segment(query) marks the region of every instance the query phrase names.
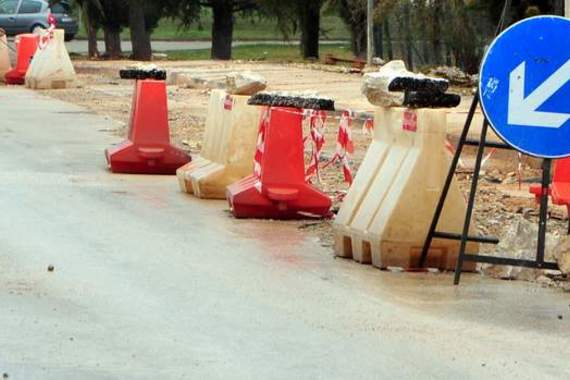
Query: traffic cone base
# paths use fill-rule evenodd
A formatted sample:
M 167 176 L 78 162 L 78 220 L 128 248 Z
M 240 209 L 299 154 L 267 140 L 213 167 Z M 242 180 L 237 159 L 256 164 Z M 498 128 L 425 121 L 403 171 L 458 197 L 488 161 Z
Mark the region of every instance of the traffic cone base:
M 325 217 L 329 215 L 332 202 L 329 197 L 306 182 L 304 163 L 304 148 L 302 134 L 302 111 L 298 109 L 282 108 L 278 107 L 267 109 L 260 122 L 260 145 L 256 154 L 257 165 L 261 168 L 259 173 L 247 177 L 227 187 L 226 195 L 233 215 L 240 218 L 293 219 L 300 219 L 310 217 Z
M 112 172 L 116 173 L 135 174 L 157 174 L 170 175 L 175 174 L 177 169 L 183 164 L 189 160 L 188 155 L 182 150 L 172 146 L 168 146 L 158 147 L 159 146 L 144 147 L 138 146 L 132 142 L 127 140 L 115 147 L 109 148 L 106 152 L 106 156 L 108 164 Z
M 331 202 L 329 197 L 325 194 L 307 184 L 301 186 L 297 188 L 286 187 L 284 188 L 271 188 L 267 189 L 267 195 L 260 193 L 256 187 L 257 181 L 256 176 L 251 176 L 229 186 L 227 190 L 227 196 L 233 215 L 238 218 L 282 219 L 280 220 L 301 219 L 309 217 L 319 217 L 328 216 L 330 212 Z
M 113 173 L 142 174 L 176 174 L 177 169 L 188 163 L 191 159 L 184 151 L 171 145 L 169 135 L 167 100 L 165 81 L 143 80 L 135 82 L 135 89 L 133 97 L 133 105 L 128 135 L 128 139 L 116 146 L 106 150 L 106 156 L 109 167 Z

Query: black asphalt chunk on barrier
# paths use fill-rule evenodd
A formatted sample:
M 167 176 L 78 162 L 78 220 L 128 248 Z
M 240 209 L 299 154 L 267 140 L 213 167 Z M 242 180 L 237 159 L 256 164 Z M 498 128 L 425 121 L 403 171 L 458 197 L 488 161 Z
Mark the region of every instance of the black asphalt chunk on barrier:
M 147 79 L 162 80 L 166 80 L 167 74 L 165 70 L 160 70 L 154 69 L 150 70 L 134 69 L 124 69 L 120 71 L 120 79 L 126 79 L 143 80 Z
M 461 96 L 454 94 L 436 93 L 415 91 L 408 91 L 405 93 L 404 106 L 412 108 L 453 108 L 458 106 L 461 101 Z
M 448 90 L 449 86 L 449 82 L 444 79 L 430 78 L 426 78 L 422 79 L 411 77 L 397 77 L 391 81 L 388 87 L 389 92 L 394 92 L 415 91 L 431 93 L 444 93 Z
M 316 98 L 297 96 L 288 96 L 265 93 L 258 93 L 258 94 L 251 96 L 247 103 L 250 105 L 297 108 L 329 111 L 334 111 L 335 109 L 334 100 L 323 98 Z

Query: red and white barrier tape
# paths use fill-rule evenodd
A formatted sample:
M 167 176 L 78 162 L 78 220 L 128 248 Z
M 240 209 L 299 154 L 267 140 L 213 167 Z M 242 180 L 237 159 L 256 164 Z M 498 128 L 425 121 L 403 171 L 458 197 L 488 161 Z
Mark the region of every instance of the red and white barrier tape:
M 522 153 L 518 152 L 517 156 L 518 158 L 517 175 L 519 190 L 523 189 L 522 188 L 522 176 L 523 168 Z
M 373 136 L 374 126 L 374 120 L 373 118 L 369 118 L 365 120 L 362 127 L 362 133 L 365 135 Z
M 312 111 L 309 117 L 310 123 L 310 135 L 312 142 L 311 160 L 306 171 L 306 180 L 308 181 L 313 175 L 317 175 L 317 179 L 320 183 L 320 171 L 319 167 L 320 157 L 326 141 L 325 138 L 325 133 L 327 117 L 327 113 L 324 111 Z
M 368 110 L 364 110 L 344 109 L 345 110 L 329 111 L 322 110 L 318 111 L 327 113 L 327 121 L 339 120 L 339 121 L 343 119 L 342 113 L 349 112 L 351 116 L 351 120 L 356 121 L 358 120 L 363 122 L 363 123 L 369 120 L 373 121 L 374 117 L 372 111 Z M 287 113 L 297 115 L 302 115 L 306 119 L 312 114 L 314 110 L 308 109 L 304 109 L 290 108 L 280 107 L 280 113 Z M 341 114 L 338 116 L 334 114 Z
M 353 175 L 349 160 L 350 156 L 354 151 L 354 147 L 351 134 L 352 119 L 349 111 L 343 111 L 340 121 L 338 133 L 337 137 L 336 152 L 334 156 L 323 168 L 323 169 L 338 161 L 341 162 L 345 181 L 350 185 L 353 180 Z
M 52 24 L 48 29 L 39 36 L 39 42 L 38 47 L 40 50 L 44 50 L 48 45 L 51 39 L 53 39 L 54 35 L 55 25 Z
M 484 157 L 481 163 L 481 168 L 484 168 L 488 160 L 493 156 L 497 149 L 496 148 L 492 148 L 490 152 Z
M 454 155 L 456 151 L 456 147 L 452 145 L 450 141 L 447 138 L 445 141 L 445 147 L 448 152 L 452 155 Z M 493 156 L 496 151 L 496 148 L 493 148 L 482 160 L 481 164 L 481 168 L 485 168 L 484 167 L 489 159 Z M 464 161 L 460 158 L 458 164 L 459 167 L 464 169 L 468 167 L 467 166 Z
M 254 159 L 254 175 L 256 179 L 255 187 L 260 193 L 262 190 L 262 184 L 261 180 L 262 170 L 262 160 L 264 152 L 265 144 L 265 136 L 266 130 L 270 121 L 271 113 L 271 107 L 265 107 L 262 112 L 260 120 L 259 127 L 256 149 Z
M 445 147 L 446 149 L 452 156 L 455 155 L 456 149 L 456 147 L 452 145 L 450 141 L 447 138 L 445 141 Z M 466 166 L 464 162 L 460 157 L 458 163 L 458 164 L 460 168 L 466 168 Z

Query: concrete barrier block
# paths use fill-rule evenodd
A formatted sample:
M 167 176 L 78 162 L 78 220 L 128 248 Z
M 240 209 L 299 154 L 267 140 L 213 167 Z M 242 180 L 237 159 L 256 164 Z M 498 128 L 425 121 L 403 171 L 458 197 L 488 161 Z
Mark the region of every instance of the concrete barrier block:
M 76 86 L 76 74 L 70 58 L 65 46 L 64 37 L 64 31 L 60 29 L 53 30 L 53 37 L 49 40 L 45 46 L 38 48 L 30 64 L 25 80 L 26 87 L 34 89 L 53 89 L 70 88 Z
M 178 170 L 178 177 L 181 190 L 202 198 L 217 199 L 225 199 L 226 187 L 231 184 L 247 176 L 252 172 L 258 125 L 260 114 L 260 107 L 247 105 L 248 96 L 228 95 L 224 90 L 213 90 L 209 102 L 202 152 L 193 162 Z
M 6 35 L 0 31 L 0 81 L 5 82 L 4 76 L 7 72 L 11 70 L 11 66 L 10 61 L 8 44 Z
M 375 126 L 374 131 L 374 138 L 370 146 L 351 187 L 350 188 L 336 217 L 333 226 L 335 233 L 335 240 L 336 252 L 338 256 L 349 258 L 353 258 L 358 262 L 369 261 L 371 259 L 364 259 L 359 249 L 353 250 L 351 242 L 347 236 L 350 236 L 350 227 L 359 211 L 366 196 L 369 193 L 374 181 L 382 167 L 392 145 L 394 136 L 391 132 L 389 128 L 385 128 L 380 124 L 380 120 L 377 116 L 374 122 Z
M 388 131 L 385 136 L 387 145 L 382 162 L 374 157 L 379 155 L 378 148 L 372 145 L 357 176 L 360 185 L 355 182 L 347 197 L 348 202 L 342 206 L 335 227 L 336 252 L 338 256 L 349 257 L 362 263 L 370 263 L 380 268 L 395 267 L 411 268 L 417 266 L 422 247 L 450 164 L 449 158 L 445 152 L 446 124 L 446 112 L 442 110 L 410 110 L 402 108 L 380 108 L 376 114 L 376 127 Z M 438 229 L 459 233 L 462 227 L 466 209 L 465 201 L 455 180 L 452 185 Z M 435 239 L 429 257 L 428 266 L 446 270 L 454 270 L 459 244 L 454 241 Z M 468 244 L 467 251 L 473 253 L 478 251 L 478 244 Z M 475 265 L 466 265 L 467 270 L 473 270 Z M 375 137 L 375 141 L 383 136 L 379 132 Z M 353 199 L 361 199 L 359 204 Z M 370 165 L 373 160 L 377 165 Z

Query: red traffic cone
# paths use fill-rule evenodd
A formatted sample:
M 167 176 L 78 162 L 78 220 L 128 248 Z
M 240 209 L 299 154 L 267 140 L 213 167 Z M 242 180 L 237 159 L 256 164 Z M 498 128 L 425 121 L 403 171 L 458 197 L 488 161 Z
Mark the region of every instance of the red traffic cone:
M 16 66 L 5 74 L 5 80 L 6 84 L 21 85 L 25 84 L 25 78 L 30 62 L 37 50 L 39 42 L 39 36 L 35 34 L 21 34 L 16 37 L 16 47 L 17 53 L 16 62 Z
M 107 161 L 112 172 L 119 173 L 142 174 L 175 174 L 177 169 L 191 161 L 190 156 L 180 149 L 173 147 L 170 143 L 166 87 L 165 82 L 156 80 L 140 80 L 135 82 L 135 88 L 129 128 L 127 140 L 115 147 L 106 150 Z
M 255 158 L 255 165 L 254 174 L 229 186 L 227 190 L 227 196 L 232 212 L 237 218 L 297 219 L 310 216 L 315 217 L 324 217 L 330 215 L 331 199 L 325 194 L 316 189 L 307 183 L 305 178 L 304 155 L 304 149 L 302 133 L 302 110 L 287 108 L 267 108 L 260 122 L 260 129 L 258 147 Z

